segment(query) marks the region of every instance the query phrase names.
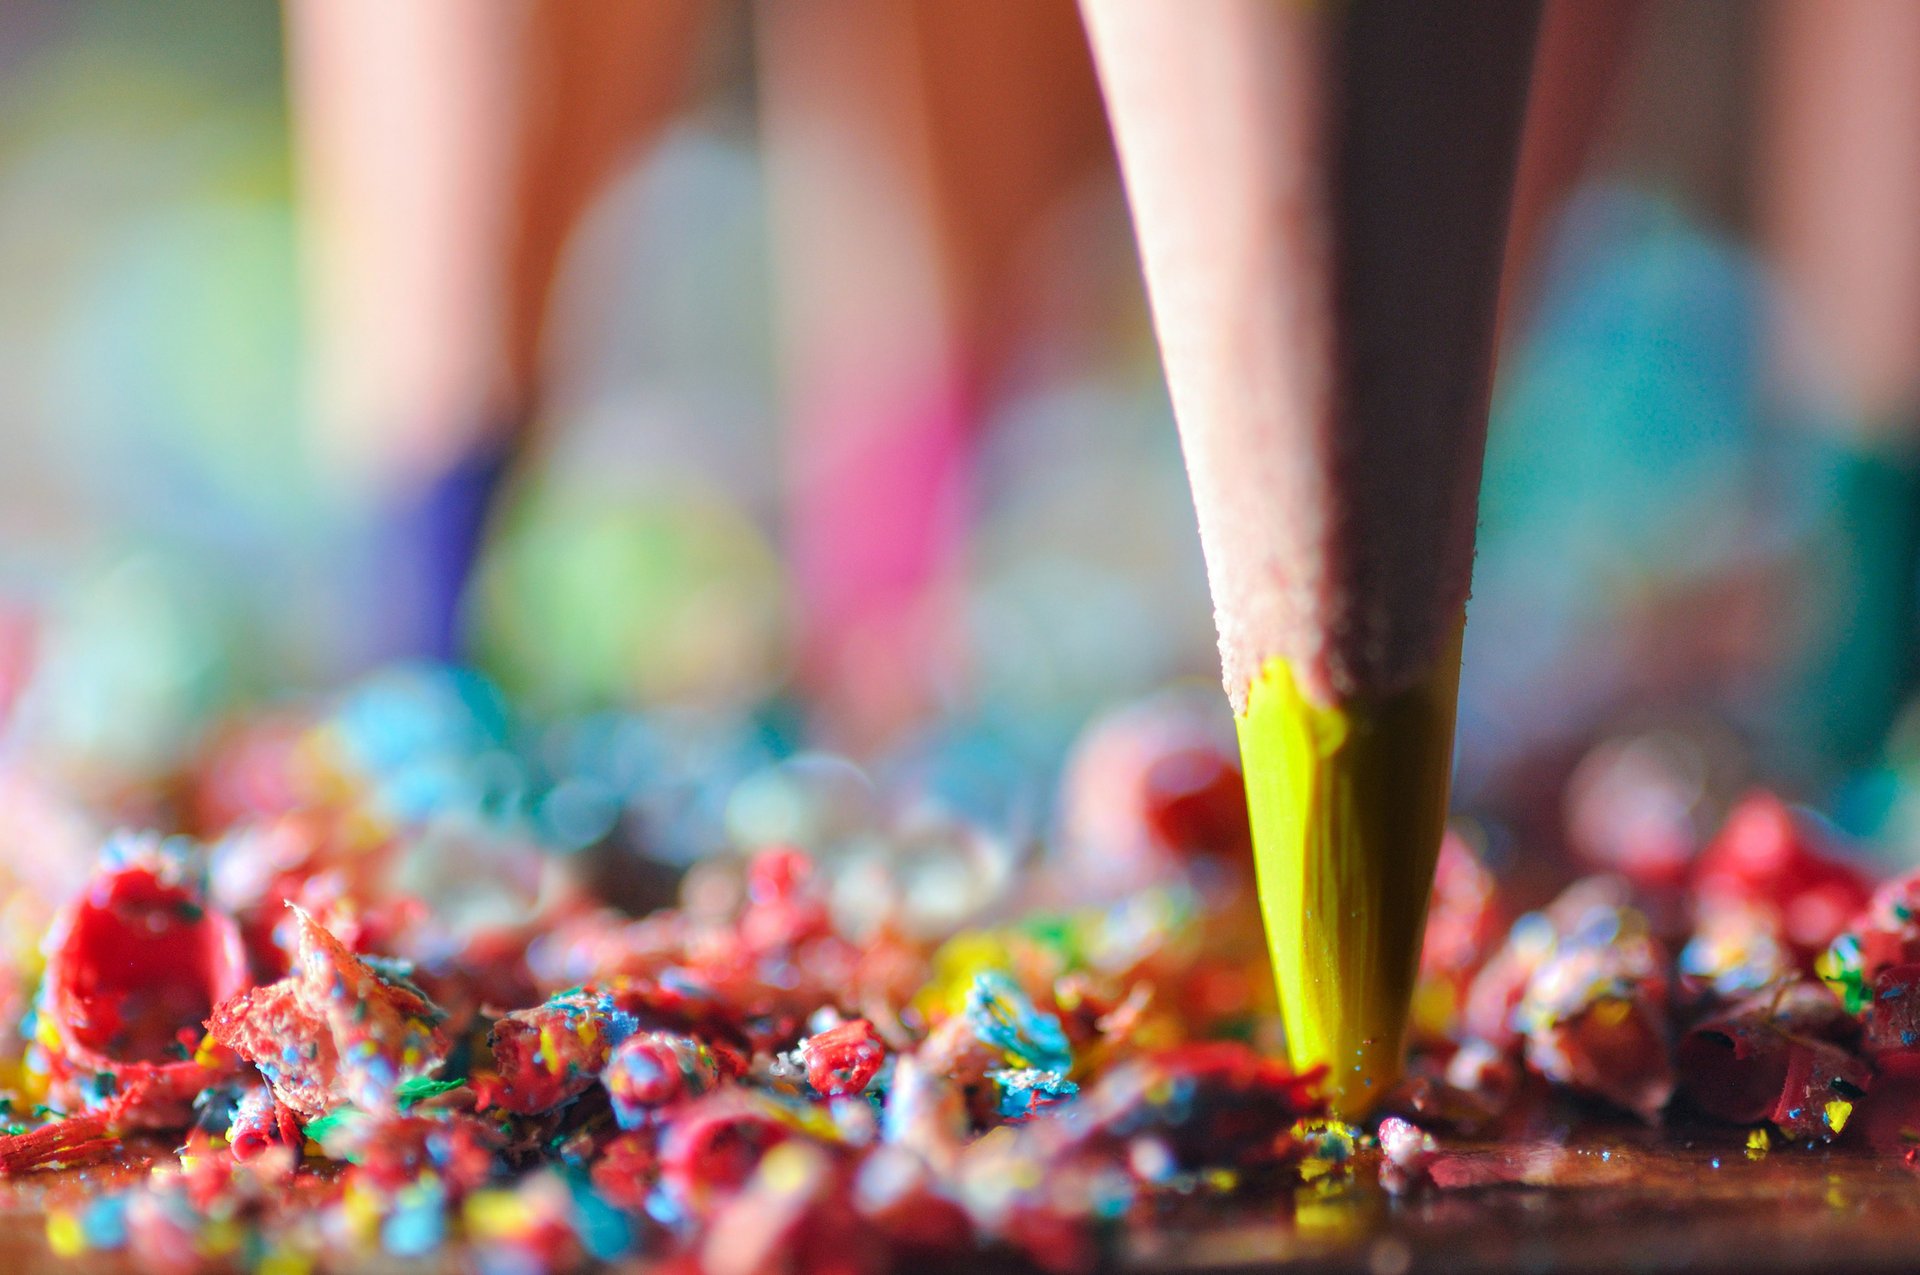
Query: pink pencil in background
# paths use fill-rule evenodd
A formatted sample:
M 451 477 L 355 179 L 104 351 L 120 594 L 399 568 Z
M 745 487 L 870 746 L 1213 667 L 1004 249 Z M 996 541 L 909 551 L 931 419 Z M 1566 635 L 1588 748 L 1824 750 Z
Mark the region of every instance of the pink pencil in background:
M 1063 0 L 900 5 L 883 0 L 777 0 L 760 9 L 762 120 L 770 182 L 786 424 L 787 543 L 797 593 L 801 679 L 831 737 L 871 746 L 923 716 L 965 667 L 960 595 L 978 435 L 1020 352 L 1018 258 L 1051 207 L 1109 160 L 1098 97 L 1074 8 Z

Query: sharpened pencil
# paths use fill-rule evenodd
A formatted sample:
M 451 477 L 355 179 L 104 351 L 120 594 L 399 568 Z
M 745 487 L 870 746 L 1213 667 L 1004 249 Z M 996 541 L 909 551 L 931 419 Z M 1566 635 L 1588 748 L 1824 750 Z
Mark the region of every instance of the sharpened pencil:
M 1155 322 L 1199 518 L 1229 695 L 1239 718 L 1262 904 L 1293 1064 L 1329 1066 L 1328 1094 L 1338 1115 L 1362 1115 L 1397 1077 L 1432 875 L 1446 813 L 1461 634 L 1468 589 L 1504 237 L 1539 14 L 1531 2 L 1318 4 L 1223 0 L 1185 7 L 1158 0 L 1082 0 L 1136 223 Z

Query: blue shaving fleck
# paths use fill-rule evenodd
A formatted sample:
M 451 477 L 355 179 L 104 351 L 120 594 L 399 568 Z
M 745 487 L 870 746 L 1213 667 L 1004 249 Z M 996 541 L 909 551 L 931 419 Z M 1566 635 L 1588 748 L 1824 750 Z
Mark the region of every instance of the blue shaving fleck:
M 593 1257 L 601 1261 L 615 1261 L 633 1251 L 634 1237 L 632 1227 L 625 1215 L 594 1192 L 588 1179 L 576 1175 L 569 1178 L 573 1207 L 573 1227 L 584 1249 Z
M 128 1200 L 125 1195 L 100 1198 L 90 1203 L 80 1215 L 80 1226 L 88 1247 L 95 1250 L 118 1249 L 126 1243 L 128 1233 L 126 1219 Z
M 1058 1072 L 1033 1069 L 993 1071 L 988 1074 L 999 1090 L 999 1115 L 1010 1121 L 1023 1120 L 1046 1108 L 1070 1099 L 1078 1093 L 1078 1085 Z
M 1037 1009 L 1010 976 L 999 970 L 984 970 L 977 974 L 966 996 L 965 1016 L 978 1039 L 1000 1052 L 1013 1067 L 1068 1074 L 1073 1064 L 1070 1046 L 1058 1019 Z
M 422 1256 L 437 1251 L 446 1240 L 445 1199 L 440 1191 L 422 1189 L 416 1198 L 407 1200 L 386 1219 L 381 1228 L 382 1242 L 387 1251 L 398 1256 Z

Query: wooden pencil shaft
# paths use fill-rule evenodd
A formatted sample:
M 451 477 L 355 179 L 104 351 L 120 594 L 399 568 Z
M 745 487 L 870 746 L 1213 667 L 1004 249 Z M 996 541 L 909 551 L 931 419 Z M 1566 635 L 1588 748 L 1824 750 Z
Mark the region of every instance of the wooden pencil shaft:
M 1085 0 L 1086 13 L 1134 212 L 1155 319 L 1197 504 L 1220 631 L 1225 681 L 1237 707 L 1268 658 L 1287 657 L 1307 695 L 1322 702 L 1407 688 L 1430 670 L 1467 595 L 1502 247 L 1539 6 L 1520 0 L 1471 5 L 1388 0 L 1332 7 L 1222 0 L 1197 10 L 1145 0 Z

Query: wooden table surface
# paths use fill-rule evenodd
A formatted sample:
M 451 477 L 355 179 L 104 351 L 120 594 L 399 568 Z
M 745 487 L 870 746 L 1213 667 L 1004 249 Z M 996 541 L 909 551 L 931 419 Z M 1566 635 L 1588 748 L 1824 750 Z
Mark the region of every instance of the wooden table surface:
M 1450 1151 L 1434 1168 L 1438 1184 L 1395 1198 L 1361 1177 L 1349 1190 L 1328 1195 L 1307 1187 L 1276 1207 L 1215 1210 L 1191 1223 L 1141 1235 L 1131 1246 L 1128 1265 L 1139 1270 L 1199 1272 L 1269 1269 L 1356 1271 L 1385 1275 L 1406 1271 L 1779 1271 L 1920 1269 L 1920 1175 L 1899 1161 L 1842 1150 L 1781 1146 L 1750 1160 L 1741 1130 L 1711 1130 L 1679 1146 L 1630 1132 L 1593 1137 L 1569 1146 L 1545 1142 Z
M 1137 1272 L 1224 1272 L 1263 1269 L 1352 1271 L 1383 1275 L 1412 1271 L 1779 1271 L 1920 1269 L 1920 1174 L 1899 1161 L 1844 1150 L 1777 1147 L 1760 1159 L 1748 1158 L 1740 1131 L 1709 1131 L 1680 1146 L 1617 1130 L 1564 1146 L 1546 1142 L 1450 1149 L 1435 1166 L 1436 1181 L 1400 1198 L 1385 1193 L 1364 1170 L 1345 1188 L 1302 1187 L 1278 1202 L 1200 1202 L 1129 1238 L 1119 1268 Z M 90 1255 L 78 1262 L 57 1260 L 44 1245 L 44 1211 L 130 1181 L 131 1170 L 111 1168 L 43 1175 L 0 1185 L 0 1273 L 133 1270 L 132 1262 L 113 1254 Z M 395 1270 L 446 1269 L 447 1261 L 381 1264 Z

